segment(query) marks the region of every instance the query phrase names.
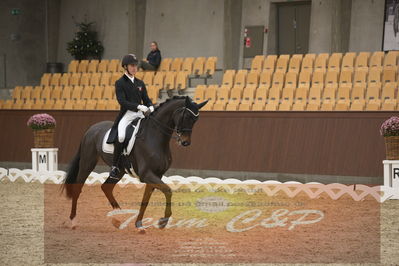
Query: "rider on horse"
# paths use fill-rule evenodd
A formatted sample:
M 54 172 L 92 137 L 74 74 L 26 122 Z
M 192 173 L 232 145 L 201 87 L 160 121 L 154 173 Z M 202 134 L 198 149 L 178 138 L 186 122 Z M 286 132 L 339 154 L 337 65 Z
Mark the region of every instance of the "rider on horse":
M 107 179 L 114 179 L 116 182 L 120 180 L 116 178 L 119 172 L 118 164 L 119 159 L 123 151 L 126 132 L 126 127 L 134 120 L 139 117 L 143 117 L 143 115 L 154 111 L 153 103 L 148 96 L 144 82 L 136 78 L 135 75 L 137 71 L 138 60 L 134 54 L 128 54 L 123 57 L 122 62 L 122 66 L 125 70 L 124 75 L 115 83 L 116 93 L 116 97 L 121 107 L 119 114 L 116 119 L 107 140 L 107 143 L 114 143 L 114 150 L 113 161 L 110 173 L 110 177 Z

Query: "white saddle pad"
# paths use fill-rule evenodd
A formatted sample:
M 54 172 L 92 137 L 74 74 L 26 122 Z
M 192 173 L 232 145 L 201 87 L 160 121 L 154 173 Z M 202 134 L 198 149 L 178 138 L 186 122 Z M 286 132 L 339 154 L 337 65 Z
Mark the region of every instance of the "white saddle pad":
M 137 123 L 137 124 L 134 130 L 131 138 L 126 149 L 124 149 L 123 154 L 125 155 L 129 155 L 131 152 L 133 148 L 136 136 L 137 133 L 140 126 L 141 120 L 141 118 Z M 102 148 L 103 152 L 106 153 L 113 154 L 114 150 L 114 146 L 113 144 L 109 144 L 106 142 L 110 133 L 111 129 L 109 129 L 106 133 L 103 139 Z

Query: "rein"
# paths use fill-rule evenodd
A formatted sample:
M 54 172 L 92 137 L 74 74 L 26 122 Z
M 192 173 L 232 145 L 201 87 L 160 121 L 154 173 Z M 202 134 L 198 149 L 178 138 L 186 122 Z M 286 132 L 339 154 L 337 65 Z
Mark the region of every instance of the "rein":
M 192 130 L 193 129 L 184 128 L 180 128 L 180 123 L 181 125 L 187 110 L 191 115 L 191 117 L 195 120 L 199 119 L 198 118 L 199 114 L 195 114 L 193 111 L 186 107 L 176 109 L 173 113 L 172 117 L 173 119 L 177 111 L 183 110 L 183 114 L 180 119 L 178 125 L 174 128 L 170 127 L 167 125 L 163 123 L 151 115 L 150 114 L 149 119 L 155 122 L 161 130 L 162 133 L 168 136 L 170 136 L 178 141 L 182 140 L 181 139 L 182 132 L 191 132 Z M 172 134 L 176 131 L 177 136 L 172 136 Z

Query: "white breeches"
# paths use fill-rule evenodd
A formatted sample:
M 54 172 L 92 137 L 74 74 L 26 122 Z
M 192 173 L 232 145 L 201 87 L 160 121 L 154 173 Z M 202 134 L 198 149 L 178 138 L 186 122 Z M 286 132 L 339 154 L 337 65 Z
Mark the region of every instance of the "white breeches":
M 120 143 L 124 142 L 126 133 L 126 128 L 136 117 L 144 118 L 144 116 L 142 112 L 140 111 L 136 112 L 128 110 L 124 115 L 120 121 L 118 125 L 118 139 Z

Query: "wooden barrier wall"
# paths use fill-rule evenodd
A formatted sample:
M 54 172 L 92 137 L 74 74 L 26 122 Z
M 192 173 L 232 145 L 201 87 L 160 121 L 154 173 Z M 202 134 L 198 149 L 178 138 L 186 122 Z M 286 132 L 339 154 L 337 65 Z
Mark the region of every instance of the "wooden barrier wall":
M 395 112 L 201 112 L 200 119 L 195 126 L 192 138 L 192 145 L 188 147 L 178 146 L 172 139 L 173 168 L 283 173 L 383 177 L 382 161 L 385 156 L 384 140 L 379 134 L 380 125 L 386 119 L 399 113 Z M 0 110 L 1 135 L 0 140 L 0 161 L 31 162 L 31 148 L 33 144 L 33 134 L 26 124 L 30 116 L 44 111 L 26 110 Z M 56 138 L 56 145 L 59 149 L 59 163 L 68 163 L 77 150 L 81 137 L 90 125 L 103 120 L 114 120 L 118 112 L 113 111 L 45 111 L 57 119 Z

